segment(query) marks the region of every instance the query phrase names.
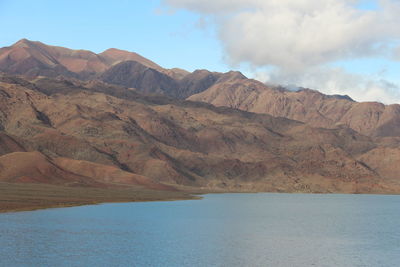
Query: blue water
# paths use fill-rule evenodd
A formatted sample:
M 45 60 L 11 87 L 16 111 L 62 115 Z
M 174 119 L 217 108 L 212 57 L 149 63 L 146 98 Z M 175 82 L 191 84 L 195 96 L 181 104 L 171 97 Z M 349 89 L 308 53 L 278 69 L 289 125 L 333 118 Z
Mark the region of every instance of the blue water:
M 400 266 L 400 196 L 352 195 L 261 194 L 209 194 L 202 200 L 112 204 L 0 214 L 0 266 L 267 266 Z

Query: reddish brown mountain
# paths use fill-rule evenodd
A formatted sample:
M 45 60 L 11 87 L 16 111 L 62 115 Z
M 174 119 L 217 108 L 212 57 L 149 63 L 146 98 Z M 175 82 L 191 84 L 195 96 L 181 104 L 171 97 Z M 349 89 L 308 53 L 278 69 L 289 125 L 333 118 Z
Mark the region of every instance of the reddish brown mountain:
M 61 75 L 65 76 L 74 77 L 77 75 L 70 71 L 56 60 L 39 42 L 33 42 L 23 39 L 14 44 L 13 46 L 0 49 L 0 71 L 13 74 L 22 74 L 30 76 L 38 76 L 40 75 L 53 77 Z
M 33 153 L 35 160 L 22 160 L 22 162 L 42 162 L 44 173 L 54 173 L 52 166 L 85 178 L 84 181 L 102 184 L 127 182 L 151 186 L 163 183 L 179 186 L 193 186 L 211 189 L 254 191 L 378 193 L 400 192 L 400 182 L 393 174 L 396 170 L 389 164 L 380 163 L 383 150 L 390 149 L 391 154 L 399 153 L 399 148 L 392 144 L 381 144 L 346 127 L 331 129 L 314 128 L 305 124 L 283 118 L 275 118 L 269 115 L 249 113 L 229 108 L 219 108 L 206 104 L 141 95 L 128 89 L 93 82 L 76 84 L 63 80 L 40 78 L 31 82 L 15 77 L 3 77 L 1 82 L 0 119 L 4 134 L 8 136 L 3 143 L 14 144 L 14 140 L 27 152 L 20 153 Z M 72 182 L 81 181 L 76 177 L 60 173 L 60 179 Z M 10 148 L 3 157 L 14 157 L 15 153 L 9 154 Z M 35 168 L 24 165 L 19 170 Z M 136 178 L 126 178 L 134 174 Z
M 48 45 L 35 41 L 30 41 L 26 39 L 22 39 L 10 47 L 5 47 L 0 49 L 0 71 L 12 74 L 23 74 L 31 77 L 40 76 L 56 77 L 61 76 L 85 79 L 92 78 L 101 73 L 102 73 L 115 64 L 129 60 L 135 61 L 147 67 L 155 69 L 162 72 L 168 70 L 165 70 L 153 62 L 135 53 L 111 48 L 102 53 L 98 54 L 85 50 L 74 50 L 62 47 Z
M 84 80 L 98 78 L 105 82 L 135 89 L 140 92 L 151 94 L 158 94 L 180 99 L 186 99 L 210 103 L 214 105 L 230 107 L 252 112 L 269 114 L 275 116 L 284 117 L 305 122 L 315 127 L 334 128 L 340 125 L 345 125 L 365 135 L 383 137 L 395 137 L 400 136 L 400 105 L 394 105 L 386 106 L 380 103 L 358 103 L 345 96 L 328 96 L 312 90 L 305 89 L 294 92 L 278 87 L 267 86 L 257 81 L 248 79 L 238 72 L 219 73 L 200 70 L 191 73 L 178 69 L 164 69 L 155 63 L 135 53 L 114 49 L 109 49 L 99 54 L 83 50 L 73 50 L 61 47 L 51 46 L 23 39 L 11 46 L 0 49 L 0 71 L 12 74 L 22 74 L 32 77 L 38 76 L 76 78 Z
M 99 54 L 84 50 L 76 50 L 60 47 L 47 45 L 40 42 L 35 42 L 23 39 L 9 47 L 0 48 L 0 71 L 10 74 L 19 74 L 31 77 L 36 77 L 40 76 L 74 78 L 84 80 L 99 79 L 108 83 L 137 89 L 138 91 L 149 94 L 158 94 L 183 99 L 193 94 L 201 92 L 218 82 L 226 81 L 236 78 L 246 78 L 238 72 L 230 72 L 225 74 L 203 70 L 198 70 L 192 73 L 177 68 L 169 69 L 165 69 L 150 60 L 143 57 L 136 53 L 111 48 Z
M 99 79 L 107 83 L 117 85 L 133 88 L 140 92 L 147 94 L 156 94 L 163 95 L 179 99 L 184 99 L 194 94 L 202 92 L 215 84 L 239 79 L 247 79 L 244 75 L 239 72 L 233 72 L 233 71 L 226 73 L 210 72 L 206 70 L 197 70 L 192 73 L 186 74 L 179 79 L 175 79 L 161 71 L 146 66 L 136 61 L 123 61 L 120 63 L 116 64 L 100 75 Z
M 251 112 L 269 114 L 275 116 L 288 118 L 304 122 L 316 127 L 334 128 L 340 125 L 345 125 L 363 134 L 371 136 L 400 136 L 400 105 L 385 105 L 375 102 L 366 102 L 358 103 L 345 96 L 331 96 L 325 95 L 313 90 L 305 89 L 293 92 L 280 88 L 267 86 L 257 81 L 248 79 L 241 79 L 216 84 L 204 91 L 198 94 L 190 96 L 189 100 L 206 102 L 218 106 L 225 106 L 239 109 Z
M 169 76 L 152 68 L 146 67 L 146 66 L 135 61 L 124 61 L 115 65 L 103 73 L 99 78 L 103 81 L 112 84 L 124 86 L 137 89 L 137 90 L 147 94 L 157 94 L 170 96 L 174 97 L 177 96 L 179 86 L 176 80 Z
M 99 54 L 108 64 L 110 66 L 117 64 L 124 61 L 134 61 L 138 62 L 147 67 L 160 71 L 164 71 L 164 69 L 155 63 L 147 59 L 136 53 L 117 49 L 113 48 L 111 48 Z
M 238 72 L 232 71 L 225 73 L 214 72 L 210 72 L 206 70 L 197 70 L 192 73 L 188 74 L 183 78 L 179 82 L 179 90 L 178 97 L 184 99 L 190 96 L 204 91 L 216 84 L 224 82 L 239 79 L 237 80 L 246 79 L 246 78 L 242 73 Z
M 0 71 L 13 75 L 0 75 L 0 181 L 15 182 L 36 182 L 67 185 L 94 186 L 136 185 L 148 188 L 169 189 L 173 186 L 186 186 L 233 191 L 335 192 L 358 193 L 400 193 L 400 181 L 397 176 L 398 170 L 395 163 L 399 157 L 400 119 L 399 105 L 385 105 L 378 103 L 358 103 L 345 96 L 328 96 L 312 90 L 305 89 L 293 92 L 280 87 L 271 87 L 245 77 L 239 72 L 218 73 L 200 69 L 192 73 L 177 69 L 167 70 L 135 53 L 111 49 L 100 54 L 51 46 L 26 40 L 22 40 L 12 46 L 0 49 Z

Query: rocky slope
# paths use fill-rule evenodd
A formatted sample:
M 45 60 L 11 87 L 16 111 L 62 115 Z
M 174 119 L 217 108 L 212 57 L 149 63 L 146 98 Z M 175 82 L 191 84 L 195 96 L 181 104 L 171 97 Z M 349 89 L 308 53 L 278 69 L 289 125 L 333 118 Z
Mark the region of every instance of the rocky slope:
M 124 61 L 117 64 L 106 71 L 98 78 L 103 81 L 112 84 L 135 88 L 140 91 L 147 94 L 157 94 L 171 96 L 177 96 L 177 90 L 179 86 L 177 81 L 171 77 L 152 68 L 147 67 L 135 61 Z
M 400 182 L 394 175 L 395 171 L 390 163 L 381 163 L 382 150 L 388 150 L 392 154 L 399 153 L 399 148 L 389 142 L 379 143 L 344 126 L 333 129 L 315 128 L 297 121 L 241 111 L 223 107 L 219 108 L 208 104 L 170 99 L 163 97 L 142 95 L 131 89 L 94 82 L 67 81 L 62 79 L 39 78 L 29 81 L 20 77 L 2 76 L 0 84 L 0 125 L 3 130 L 0 140 L 1 163 L 5 166 L 11 162 L 31 162 L 26 157 L 33 157 L 49 175 L 43 177 L 60 177 L 67 184 L 71 183 L 126 184 L 141 184 L 146 187 L 161 187 L 165 184 L 176 186 L 190 186 L 213 190 L 301 192 L 390 193 L 400 192 Z M 7 167 L 3 167 L 0 174 L 25 181 L 25 173 L 14 172 L 9 176 Z M 23 166 L 15 169 L 26 170 L 35 166 Z M 27 180 L 46 182 L 34 177 Z M 21 157 L 21 160 L 9 160 L 9 158 Z M 57 170 L 61 175 L 52 175 Z

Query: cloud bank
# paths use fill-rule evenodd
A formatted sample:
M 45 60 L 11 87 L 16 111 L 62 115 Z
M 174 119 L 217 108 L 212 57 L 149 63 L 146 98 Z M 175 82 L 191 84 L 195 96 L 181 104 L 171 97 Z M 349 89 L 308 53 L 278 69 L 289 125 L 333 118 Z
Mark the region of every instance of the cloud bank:
M 377 77 L 371 78 L 358 74 L 350 73 L 341 68 L 325 67 L 320 67 L 316 68 L 310 69 L 302 73 L 295 74 L 291 73 L 289 74 L 283 71 L 274 71 L 267 73 L 262 71 L 255 73 L 255 78 L 261 81 L 271 84 L 289 85 L 289 88 L 296 85 L 307 88 L 319 89 L 319 90 L 326 94 L 333 94 L 348 95 L 358 101 L 376 101 L 389 104 L 390 103 L 400 103 L 400 87 L 396 84 Z
M 324 77 L 339 78 L 337 69 L 325 67 L 330 63 L 341 60 L 349 60 L 357 58 L 381 56 L 393 59 L 393 55 L 400 59 L 398 44 L 400 40 L 400 30 L 398 30 L 400 23 L 400 0 L 383 0 L 377 1 L 377 9 L 366 9 L 360 8 L 359 1 L 355 0 L 186 0 L 165 0 L 164 3 L 173 8 L 184 9 L 200 14 L 212 21 L 216 27 L 219 39 L 223 45 L 227 62 L 233 66 L 245 63 L 254 68 L 269 66 L 275 67 L 274 79 L 285 77 L 294 82 L 302 82 L 306 79 L 316 80 L 318 72 L 325 73 Z M 331 81 L 337 85 L 335 90 L 325 88 L 332 88 L 325 83 L 315 83 L 316 88 L 326 92 L 344 90 L 341 80 Z M 352 76 L 341 70 L 341 79 Z M 379 83 L 379 81 L 363 81 L 364 86 L 374 83 Z M 384 87 L 386 91 L 393 92 L 392 88 Z

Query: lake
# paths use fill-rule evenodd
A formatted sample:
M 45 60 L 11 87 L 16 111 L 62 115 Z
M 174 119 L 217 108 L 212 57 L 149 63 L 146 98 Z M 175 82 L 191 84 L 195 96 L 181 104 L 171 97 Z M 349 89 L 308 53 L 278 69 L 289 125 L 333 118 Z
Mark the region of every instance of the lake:
M 376 195 L 276 194 L 261 193 L 257 194 L 206 194 L 202 200 L 109 204 L 0 214 L 0 266 L 7 266 L 273 266 L 400 266 L 400 196 Z

